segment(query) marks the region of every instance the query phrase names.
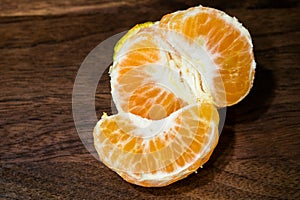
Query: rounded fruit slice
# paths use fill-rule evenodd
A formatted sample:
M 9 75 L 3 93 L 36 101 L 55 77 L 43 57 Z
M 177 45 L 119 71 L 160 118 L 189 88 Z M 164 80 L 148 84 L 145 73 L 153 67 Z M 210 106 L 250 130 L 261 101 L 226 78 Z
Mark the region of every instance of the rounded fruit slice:
M 254 77 L 256 63 L 254 62 L 253 47 L 250 35 L 247 29 L 242 26 L 236 19 L 231 17 L 224 12 L 211 8 L 199 6 L 200 7 L 194 7 L 184 11 L 180 11 L 165 15 L 159 22 L 159 27 L 181 35 L 185 38 L 182 42 L 178 37 L 172 37 L 168 34 L 164 36 L 169 39 L 171 44 L 179 44 L 174 46 L 176 50 L 192 60 L 198 68 L 208 84 L 211 93 L 217 106 L 222 107 L 229 106 L 237 103 L 245 97 L 251 89 Z M 225 100 L 224 98 L 225 91 Z
M 163 119 L 159 120 L 149 120 L 130 113 L 120 113 L 109 117 L 105 116 L 98 122 L 94 130 L 94 143 L 97 151 L 102 162 L 116 172 L 127 181 L 139 185 L 149 187 L 154 187 L 164 186 L 181 179 L 185 177 L 196 170 L 206 162 L 209 158 L 218 141 L 218 127 L 219 117 L 215 106 L 208 102 L 200 102 L 180 109 Z
M 200 75 L 196 69 L 191 67 L 191 63 L 183 58 L 179 53 L 173 51 L 173 47 L 162 37 L 163 29 L 159 29 L 157 24 L 134 31 L 136 33 L 131 36 L 125 35 L 126 40 L 121 40 L 121 47 L 117 45 L 117 49 L 113 65 L 110 70 L 112 94 L 112 96 L 118 111 L 126 112 L 130 112 L 145 118 L 152 119 L 161 119 L 169 115 L 180 108 L 189 104 L 195 103 L 200 99 L 209 99 L 208 95 L 204 93 L 201 87 L 201 80 Z

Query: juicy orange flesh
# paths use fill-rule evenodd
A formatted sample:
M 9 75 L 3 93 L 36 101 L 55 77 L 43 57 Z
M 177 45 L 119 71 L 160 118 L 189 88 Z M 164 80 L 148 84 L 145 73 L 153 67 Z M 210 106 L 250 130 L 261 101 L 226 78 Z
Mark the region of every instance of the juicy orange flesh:
M 130 46 L 128 50 L 124 56 L 120 57 L 120 60 L 118 64 L 118 68 L 120 69 L 119 74 L 123 75 L 124 74 L 129 71 L 132 67 L 143 66 L 141 65 L 149 64 L 157 62 L 160 58 L 160 52 L 159 47 L 155 44 L 155 40 L 154 42 L 151 34 L 141 33 L 140 36 L 145 38 L 139 41 Z
M 162 182 L 159 180 L 141 180 L 132 176 L 133 175 L 128 174 L 125 172 L 119 172 L 119 176 L 120 175 L 127 181 L 134 184 L 138 184 L 145 187 L 160 186 L 165 186 L 175 182 L 178 180 L 183 178 L 187 176 L 192 173 L 208 161 L 212 153 L 212 151 L 211 150 L 208 154 L 199 159 L 190 166 L 187 168 L 188 172 L 183 176 L 180 174 L 175 174 L 172 179 Z M 172 173 L 173 171 L 177 169 L 174 167 L 181 167 L 185 166 L 186 162 L 183 156 L 180 156 L 176 161 L 176 166 L 172 163 L 168 165 L 164 168 L 164 172 L 168 173 Z M 137 177 L 140 177 L 141 175 L 142 174 L 136 173 L 133 174 Z M 217 142 L 217 139 L 212 146 L 216 146 Z M 154 174 L 158 171 L 154 171 L 152 173 Z
M 235 103 L 246 94 L 251 86 L 254 73 L 250 74 L 251 66 L 253 58 L 252 48 L 249 43 L 246 36 L 241 33 L 235 26 L 221 18 L 223 15 L 216 11 L 204 12 L 208 9 L 202 7 L 203 12 L 197 12 L 196 14 L 188 16 L 189 11 L 170 14 L 163 17 L 160 22 L 160 27 L 181 33 L 193 41 L 199 43 L 199 45 L 205 45 L 212 55 L 217 55 L 214 60 L 214 61 L 220 70 L 221 79 L 222 78 L 226 95 L 227 104 L 230 105 Z M 189 10 L 192 12 L 195 8 Z
M 148 84 L 135 90 L 129 100 L 129 112 L 140 116 L 149 119 L 158 120 L 166 117 L 186 105 L 186 104 L 182 99 L 178 98 L 172 93 L 154 84 Z
M 199 168 L 202 164 L 207 162 L 210 157 L 212 153 L 211 151 L 210 153 L 201 159 L 198 160 L 192 165 L 188 168 L 189 172 L 182 177 L 181 175 L 175 175 L 173 179 L 166 181 L 163 183 L 159 180 L 140 180 L 136 179 L 130 175 L 125 172 L 118 173 L 125 179 L 125 180 L 131 183 L 135 184 L 139 183 L 138 184 L 145 187 L 161 186 L 165 186 L 175 182 L 180 179 L 185 177 L 192 173 Z M 174 165 L 169 165 L 167 166 L 166 167 L 166 171 L 172 172 L 171 170 L 173 166 Z M 139 174 L 134 174 L 137 176 L 139 176 Z
M 144 148 L 146 147 L 142 144 L 143 138 L 138 136 L 131 135 L 127 128 L 125 124 L 119 124 L 118 121 L 112 120 L 104 120 L 104 121 L 101 125 L 101 130 L 106 139 L 107 138 L 108 138 L 111 144 L 116 145 L 120 147 L 122 151 L 128 152 L 141 153 L 149 153 L 158 151 L 165 147 L 168 144 L 159 137 L 154 137 L 148 140 L 149 144 L 149 145 L 147 149 Z M 174 131 L 177 129 L 174 129 L 164 133 L 165 138 L 171 139 L 175 137 L 176 132 Z
M 129 112 L 148 119 L 158 120 L 167 117 L 172 113 L 186 105 L 187 105 L 182 99 L 178 98 L 172 93 L 164 88 L 158 86 L 153 83 L 142 83 L 148 75 L 137 69 L 137 68 L 148 64 L 152 64 L 158 62 L 160 58 L 160 50 L 153 40 L 152 35 L 150 34 L 141 33 L 142 36 L 146 38 L 131 45 L 129 51 L 124 57 L 120 57 L 117 67 L 119 71 L 117 81 L 119 84 L 114 88 L 117 88 L 121 94 L 122 99 L 126 94 L 130 93 L 130 97 L 121 106 L 125 112 Z
M 177 117 L 175 119 L 175 125 L 171 128 L 150 138 L 144 138 L 140 136 L 134 135 L 134 124 L 120 120 L 117 116 L 112 117 L 104 120 L 100 126 L 101 133 L 100 137 L 100 141 L 109 140 L 109 143 L 103 144 L 103 152 L 111 151 L 115 152 L 110 157 L 110 165 L 117 162 L 126 169 L 132 167 L 133 164 L 138 163 L 134 167 L 134 171 L 138 174 L 146 172 L 150 172 L 154 174 L 159 171 L 167 173 L 171 173 L 181 167 L 194 162 L 197 155 L 202 152 L 205 146 L 208 142 L 208 136 L 211 130 L 210 124 L 211 122 L 218 123 L 218 117 L 216 109 L 211 105 L 208 104 L 201 107 L 191 107 L 191 110 L 187 110 L 183 112 Z M 127 158 L 124 158 L 126 151 L 131 153 Z M 201 118 L 195 119 L 194 114 L 201 115 Z M 101 157 L 109 157 L 108 152 L 106 155 L 102 155 Z M 112 146 L 118 147 L 116 149 L 112 148 Z M 182 145 L 182 143 L 186 144 L 187 146 Z M 119 156 L 123 154 L 123 157 Z
M 146 48 L 140 49 L 138 49 L 132 52 L 127 53 L 125 58 L 120 61 L 118 65 L 118 66 L 120 69 L 119 73 L 121 74 L 119 75 L 123 75 L 129 71 L 134 67 L 137 67 L 142 65 L 154 63 L 158 61 L 159 59 L 159 50 L 150 48 L 144 49 Z
M 118 85 L 115 86 L 119 92 L 120 96 L 123 100 L 121 104 L 122 109 L 126 112 L 130 112 L 137 115 L 147 119 L 158 120 L 164 118 L 168 116 L 172 113 L 183 107 L 188 104 L 184 101 L 171 92 L 166 88 L 156 84 L 152 81 L 144 83 L 147 78 L 150 76 L 139 70 L 129 70 L 126 74 L 118 76 Z

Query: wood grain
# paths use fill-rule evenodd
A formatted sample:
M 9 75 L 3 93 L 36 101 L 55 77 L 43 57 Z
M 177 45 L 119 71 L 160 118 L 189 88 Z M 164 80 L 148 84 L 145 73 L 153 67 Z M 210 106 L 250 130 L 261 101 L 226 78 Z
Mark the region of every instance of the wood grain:
M 185 1 L 177 0 L 172 2 L 143 0 L 137 3 L 131 0 L 117 1 L 100 0 L 52 1 L 43 0 L 37 1 L 22 0 L 14 1 L 2 0 L 0 4 L 0 134 L 1 167 L 0 173 L 0 199 L 300 199 L 300 151 L 299 147 L 300 97 L 300 56 L 300 15 L 299 4 L 297 0 L 281 1 L 266 0 L 236 1 Z M 97 161 L 84 147 L 75 129 L 72 114 L 72 90 L 77 72 L 86 55 L 98 44 L 108 37 L 128 29 L 137 23 L 159 20 L 164 14 L 200 4 L 219 8 L 236 17 L 249 29 L 253 39 L 257 68 L 254 86 L 249 95 L 238 105 L 228 108 L 225 127 L 221 135 L 219 144 L 212 157 L 203 169 L 183 180 L 164 188 L 143 188 L 126 183 L 116 174 Z M 111 113 L 111 100 L 108 74 L 101 78 L 96 96 L 96 109 L 99 115 L 104 111 Z

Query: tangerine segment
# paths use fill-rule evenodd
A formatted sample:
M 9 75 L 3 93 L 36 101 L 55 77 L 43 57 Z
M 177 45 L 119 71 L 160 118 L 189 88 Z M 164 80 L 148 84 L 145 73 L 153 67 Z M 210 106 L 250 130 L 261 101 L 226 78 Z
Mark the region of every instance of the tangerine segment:
M 112 77 L 111 81 L 112 85 L 112 96 L 119 111 L 130 112 L 145 118 L 157 120 L 168 116 L 172 113 L 186 105 L 197 102 L 196 96 L 194 95 L 195 91 L 190 88 L 190 85 L 183 79 L 188 77 L 178 77 L 179 72 L 173 70 L 168 67 L 164 67 L 153 65 L 143 65 L 145 66 L 134 67 L 124 75 L 111 73 Z
M 112 96 L 118 111 L 129 112 L 145 118 L 158 120 L 168 116 L 173 112 L 188 104 L 196 103 L 202 92 L 197 88 L 193 88 L 190 83 L 194 83 L 198 79 L 196 71 L 190 70 L 186 67 L 184 68 L 180 61 L 180 55 L 173 53 L 172 48 L 161 36 L 161 31 L 154 25 L 150 27 L 141 29 L 122 43 L 115 55 L 114 63 L 110 71 L 111 80 Z M 189 72 L 181 72 L 184 70 Z
M 152 28 L 157 25 L 148 26 L 140 25 L 138 29 L 135 27 L 129 31 L 129 35 L 125 35 L 125 39 L 121 39 L 121 43 L 116 45 L 114 62 L 110 71 L 112 92 L 112 96 L 118 111 L 131 112 L 142 117 L 150 119 L 162 119 L 183 106 L 184 101 L 179 98 L 166 88 L 159 87 L 152 71 L 158 71 L 165 66 L 163 66 L 167 59 L 166 60 L 167 53 L 161 51 L 161 45 L 163 42 L 161 37 L 153 37 L 160 34 L 156 28 Z M 146 66 L 152 64 L 156 64 L 157 66 L 148 67 Z M 151 105 L 157 105 L 152 108 Z M 149 88 L 150 85 L 154 87 Z
M 205 78 L 215 99 L 215 103 L 220 107 L 232 105 L 237 103 L 247 95 L 252 85 L 254 77 L 255 65 L 251 38 L 249 33 L 236 19 L 229 16 L 223 12 L 215 9 L 199 6 L 184 11 L 180 11 L 173 13 L 164 16 L 159 23 L 160 28 L 162 28 L 182 34 L 186 39 L 186 44 L 194 45 L 198 45 L 198 49 L 206 49 L 207 55 L 203 56 L 201 50 L 199 50 L 199 54 L 194 54 L 192 58 L 194 60 L 202 60 L 208 55 L 214 64 L 212 65 L 207 62 L 204 62 L 205 71 L 199 67 L 199 69 Z M 220 79 L 217 77 L 220 76 L 223 82 L 223 85 L 220 89 Z M 222 95 L 226 94 L 226 98 L 224 102 L 223 101 Z M 190 54 L 185 56 L 189 56 L 193 54 L 191 47 Z M 214 68 L 218 70 L 218 72 L 213 72 Z M 177 48 L 181 48 L 179 45 Z
M 172 72 L 169 68 L 159 68 L 155 65 L 149 65 L 147 66 L 140 66 L 132 69 L 124 75 L 117 74 L 111 79 L 112 87 L 112 96 L 119 111 L 130 112 L 145 118 L 158 120 L 166 117 L 180 108 L 188 104 L 186 100 L 182 100 L 186 97 L 182 93 L 178 92 L 179 89 L 187 91 L 185 95 L 189 95 L 188 91 L 193 92 L 184 84 L 172 85 L 168 80 L 167 75 L 172 77 L 175 76 L 174 79 L 178 79 L 175 74 L 171 76 Z
M 186 105 L 185 101 L 180 98 L 178 98 L 172 93 L 164 88 L 160 87 L 160 86 L 153 83 L 150 83 L 136 89 L 130 97 L 128 104 L 128 111 L 132 113 L 148 119 L 158 120 L 166 117 L 177 110 Z
M 115 171 L 126 180 L 134 184 L 151 187 L 158 186 L 164 186 L 183 178 L 194 171 L 206 162 L 216 145 L 218 140 L 218 127 L 219 117 L 216 109 L 210 102 L 203 102 L 201 103 L 187 106 L 178 110 L 162 120 L 150 120 L 128 113 L 121 113 L 111 116 L 102 118 L 97 124 L 94 130 L 94 143 L 100 159 L 104 164 Z

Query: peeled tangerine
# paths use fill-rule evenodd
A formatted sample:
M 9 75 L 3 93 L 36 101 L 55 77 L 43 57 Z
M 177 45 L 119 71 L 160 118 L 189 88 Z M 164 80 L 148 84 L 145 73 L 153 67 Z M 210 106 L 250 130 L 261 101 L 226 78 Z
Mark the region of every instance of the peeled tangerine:
M 200 6 L 166 15 L 158 22 L 138 25 L 129 31 L 116 45 L 113 64 L 110 70 L 112 94 L 113 99 L 119 113 L 111 116 L 103 115 L 94 130 L 94 143 L 101 161 L 127 181 L 134 184 L 149 187 L 165 186 L 183 178 L 195 171 L 207 161 L 212 153 L 218 141 L 218 127 L 219 119 L 217 108 L 233 105 L 237 103 L 247 95 L 253 83 L 255 66 L 251 39 L 249 33 L 237 20 L 218 10 Z

